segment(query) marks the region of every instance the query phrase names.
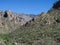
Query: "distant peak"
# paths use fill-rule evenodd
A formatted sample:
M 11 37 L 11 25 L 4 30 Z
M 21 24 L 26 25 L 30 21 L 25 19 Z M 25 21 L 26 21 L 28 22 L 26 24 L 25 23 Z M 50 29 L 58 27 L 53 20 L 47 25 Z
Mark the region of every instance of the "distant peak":
M 41 15 L 46 13 L 44 12 L 42 12 Z
M 0 12 L 3 12 L 1 9 Z
M 6 10 L 5 13 L 10 14 L 12 14 L 12 11 L 10 10 Z
M 40 15 L 45 15 L 47 13 L 43 12 L 39 15 L 42 16 Z
M 8 9 L 7 11 L 6 9 L 6 12 L 10 12 L 12 11 Z

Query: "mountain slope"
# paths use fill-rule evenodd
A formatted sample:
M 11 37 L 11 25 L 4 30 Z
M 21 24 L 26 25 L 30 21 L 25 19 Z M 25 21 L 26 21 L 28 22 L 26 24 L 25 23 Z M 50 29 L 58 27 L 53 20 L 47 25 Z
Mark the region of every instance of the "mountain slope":
M 31 17 L 27 15 L 18 14 L 11 12 L 13 11 L 8 10 L 4 11 L 6 12 L 0 11 L 0 33 L 8 33 L 15 30 L 15 29 L 20 28 L 18 27 L 23 25 L 30 20 L 32 20 L 32 17 Z
M 4 35 L 3 34 L 0 35 L 0 40 L 2 40 L 1 42 L 3 41 L 3 44 L 5 43 L 6 45 L 60 45 L 60 10 L 58 9 L 60 6 L 57 6 L 58 8 L 53 8 L 56 7 L 57 2 L 58 3 L 58 5 L 60 5 L 58 2 L 60 2 L 60 1 L 56 2 L 55 5 L 53 5 L 53 7 L 47 13 L 43 13 L 40 15 L 33 18 L 32 20 L 30 20 L 26 24 L 17 29 L 16 30 L 8 34 L 4 34 Z
M 59 14 L 60 10 L 58 9 L 56 9 L 52 7 L 47 13 L 42 13 L 41 15 L 37 16 L 31 21 L 27 22 L 26 25 L 20 27 L 20 28 L 13 32 L 9 34 L 13 42 L 17 45 L 60 45 L 60 12 Z M 58 2 L 59 2 L 59 1 L 58 0 Z M 57 3 L 57 2 L 56 1 L 56 3 Z M 54 6 L 54 5 L 53 4 L 53 6 Z M 59 7 L 60 7 L 60 6 L 59 5 Z

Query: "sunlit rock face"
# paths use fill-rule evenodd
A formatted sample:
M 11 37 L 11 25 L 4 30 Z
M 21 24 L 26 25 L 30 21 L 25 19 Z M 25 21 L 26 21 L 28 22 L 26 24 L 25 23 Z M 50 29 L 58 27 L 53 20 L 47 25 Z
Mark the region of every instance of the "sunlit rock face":
M 0 33 L 7 33 L 8 31 L 8 33 L 13 31 L 21 26 L 27 24 L 25 23 L 29 21 L 33 19 L 29 16 L 27 15 L 22 14 L 24 15 L 20 14 L 14 13 L 10 10 L 6 10 L 5 12 L 1 11 L 0 12 Z

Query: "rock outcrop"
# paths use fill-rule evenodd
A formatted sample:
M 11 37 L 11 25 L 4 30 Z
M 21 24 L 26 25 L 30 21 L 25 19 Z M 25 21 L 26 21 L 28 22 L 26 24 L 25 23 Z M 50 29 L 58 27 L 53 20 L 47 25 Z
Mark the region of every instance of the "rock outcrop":
M 18 14 L 11 12 L 13 11 L 8 10 L 4 11 L 6 12 L 0 11 L 0 33 L 5 33 L 13 31 L 23 25 L 27 22 L 32 19 L 31 17 L 27 15 Z
M 55 3 L 54 4 L 53 8 L 58 9 L 60 9 L 60 0 Z

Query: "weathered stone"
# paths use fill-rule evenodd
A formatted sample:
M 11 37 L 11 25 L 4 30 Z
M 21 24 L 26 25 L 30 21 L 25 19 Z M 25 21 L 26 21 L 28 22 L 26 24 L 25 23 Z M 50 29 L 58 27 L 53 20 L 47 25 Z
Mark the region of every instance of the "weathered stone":
M 12 31 L 13 31 L 21 26 L 26 24 L 26 22 L 29 22 L 27 21 L 34 19 L 30 17 L 30 16 L 18 14 L 11 12 L 13 11 L 7 10 L 4 12 L 0 11 L 0 33 L 7 33 L 8 31 L 8 33 Z

